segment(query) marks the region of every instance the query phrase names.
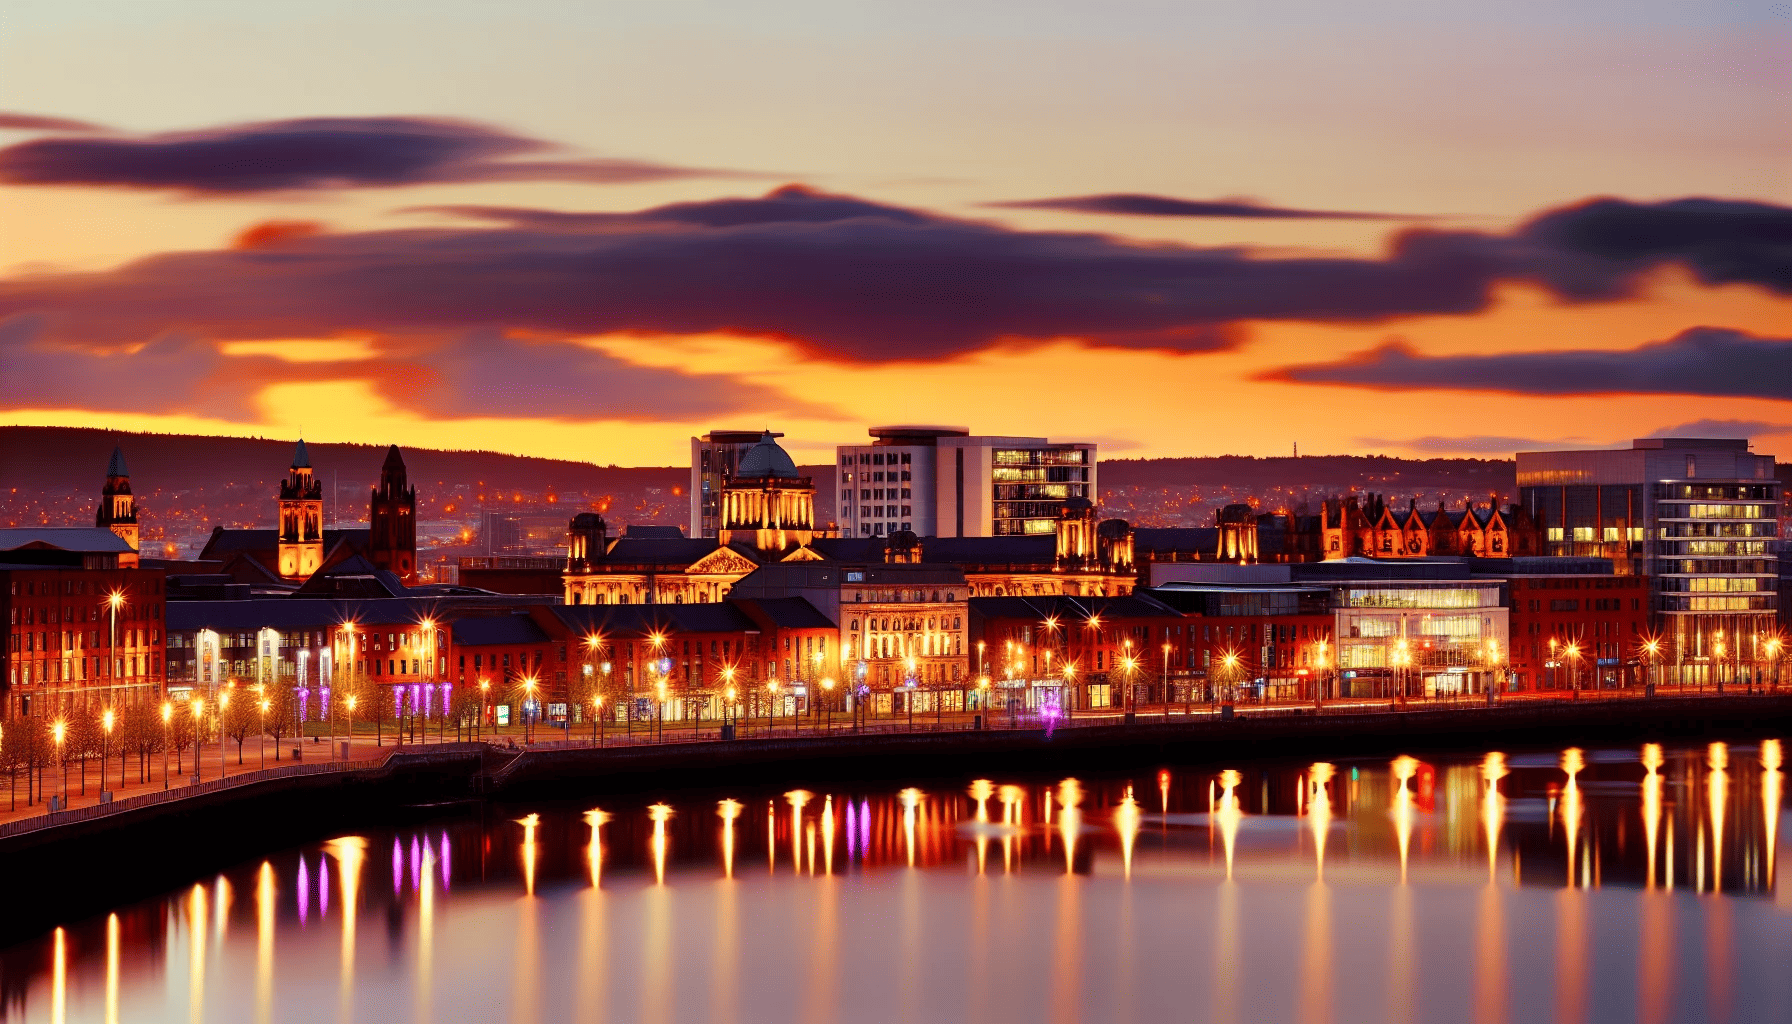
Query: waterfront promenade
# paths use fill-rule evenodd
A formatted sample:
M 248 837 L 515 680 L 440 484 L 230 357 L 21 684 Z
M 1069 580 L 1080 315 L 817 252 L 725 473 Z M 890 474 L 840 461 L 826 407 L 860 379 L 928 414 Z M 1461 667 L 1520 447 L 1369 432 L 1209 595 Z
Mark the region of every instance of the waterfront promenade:
M 952 733 L 992 740 L 1004 733 L 1047 739 L 1060 734 L 1069 748 L 1098 737 L 1103 745 L 1125 747 L 1129 736 L 1155 747 L 1187 737 L 1214 743 L 1234 733 L 1261 736 L 1270 743 L 1280 734 L 1348 739 L 1353 733 L 1396 731 L 1422 743 L 1433 725 L 1457 734 L 1465 724 L 1484 720 L 1489 730 L 1611 716 L 1673 720 L 1679 712 L 1695 718 L 1720 707 L 1727 716 L 1792 714 L 1792 695 L 1665 691 L 1649 698 L 1634 690 L 1505 694 L 1490 708 L 1482 696 L 1401 701 L 1365 699 L 1294 703 L 1158 705 L 1091 710 L 1065 716 L 1020 709 L 871 717 L 857 722 L 847 713 L 692 721 L 609 723 L 594 732 L 589 725 L 538 725 L 419 733 L 415 742 L 398 742 L 390 731 L 284 739 L 279 746 L 250 737 L 239 752 L 235 741 L 202 745 L 196 766 L 192 746 L 166 758 L 158 751 L 140 768 L 137 758 L 107 760 L 102 781 L 98 760 L 43 768 L 31 800 L 22 774 L 11 777 L 11 796 L 0 809 L 0 838 L 75 818 L 87 819 L 253 783 L 325 773 L 351 773 L 384 766 L 393 755 L 454 748 L 483 751 L 483 773 L 501 780 L 526 767 L 526 775 L 540 778 L 565 758 L 533 756 L 514 764 L 519 754 L 579 753 L 580 776 L 607 760 L 633 765 L 642 759 L 623 752 L 647 748 L 711 763 L 767 746 L 789 751 L 814 742 L 837 756 L 849 756 L 856 740 L 875 747 L 877 738 L 919 734 L 932 736 L 935 749 L 950 748 Z M 65 807 L 52 813 L 49 799 L 66 793 Z M 724 739 L 723 725 L 733 725 L 734 738 Z

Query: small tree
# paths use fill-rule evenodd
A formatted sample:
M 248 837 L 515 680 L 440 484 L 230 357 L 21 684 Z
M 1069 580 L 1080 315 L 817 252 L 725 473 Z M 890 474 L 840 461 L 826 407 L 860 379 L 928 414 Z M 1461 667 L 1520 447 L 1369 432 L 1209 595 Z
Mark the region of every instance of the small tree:
M 184 752 L 195 740 L 195 722 L 188 704 L 175 703 L 170 721 L 165 726 L 166 733 L 165 742 L 170 745 L 175 756 L 175 770 L 177 774 L 184 774 Z
M 296 735 L 299 727 L 298 718 L 299 704 L 298 693 L 294 686 L 276 682 L 268 685 L 262 697 L 268 704 L 265 714 L 265 730 L 273 740 L 276 748 L 276 761 L 280 759 L 280 745 L 283 738 L 290 733 Z
M 233 693 L 232 699 L 224 709 L 222 727 L 224 734 L 236 742 L 238 749 L 238 764 L 243 765 L 243 746 L 247 736 L 257 730 L 262 718 L 258 695 L 251 689 L 239 689 Z
M 65 759 L 79 761 L 80 791 L 85 796 L 87 764 L 92 757 L 102 751 L 102 729 L 96 708 L 81 708 L 73 711 L 68 718 L 64 755 Z
M 470 735 L 473 724 L 483 711 L 483 696 L 476 686 L 460 686 L 453 691 L 453 706 L 451 712 L 457 723 L 457 739 L 461 739 L 463 730 Z
M 148 765 L 150 755 L 163 750 L 165 738 L 159 705 L 146 701 L 139 701 L 124 708 L 119 726 L 114 735 L 121 751 L 121 758 L 129 751 L 134 751 L 139 757 L 139 783 L 147 783 L 149 770 Z
M 383 726 L 388 721 L 396 721 L 396 711 L 393 703 L 395 690 L 364 682 L 354 690 L 357 700 L 354 718 L 376 725 L 376 746 L 383 746 Z

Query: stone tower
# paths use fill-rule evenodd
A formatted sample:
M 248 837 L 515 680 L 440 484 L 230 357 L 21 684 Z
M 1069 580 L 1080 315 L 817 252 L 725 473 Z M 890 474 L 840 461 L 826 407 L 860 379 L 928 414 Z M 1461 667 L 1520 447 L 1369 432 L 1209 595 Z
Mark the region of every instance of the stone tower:
M 382 468 L 379 484 L 372 492 L 370 510 L 369 560 L 377 567 L 394 572 L 407 586 L 416 583 L 416 490 L 408 485 L 407 470 L 399 449 L 394 445 L 389 448 Z
M 278 559 L 280 576 L 287 579 L 306 580 L 321 567 L 324 552 L 322 535 L 323 505 L 321 481 L 314 479 L 306 446 L 301 438 L 297 445 L 292 465 L 280 488 Z
M 101 501 L 96 511 L 96 526 L 108 528 L 128 544 L 133 551 L 119 556 L 119 567 L 134 568 L 139 564 L 139 527 L 137 514 L 129 480 L 129 474 L 121 448 L 115 446 L 109 463 Z

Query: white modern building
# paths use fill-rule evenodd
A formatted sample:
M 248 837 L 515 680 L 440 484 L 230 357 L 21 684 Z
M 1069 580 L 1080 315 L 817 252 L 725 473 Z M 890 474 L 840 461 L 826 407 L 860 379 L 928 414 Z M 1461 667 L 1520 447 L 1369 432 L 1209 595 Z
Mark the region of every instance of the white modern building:
M 741 457 L 769 433 L 772 438 L 780 438 L 784 434 L 762 430 L 713 430 L 700 437 L 691 438 L 691 472 L 689 489 L 690 517 L 688 536 L 694 538 L 716 538 L 720 527 L 720 510 L 719 501 L 724 483 L 735 473 Z
M 838 446 L 838 522 L 842 536 L 872 537 L 907 531 L 926 537 L 979 537 L 1053 534 L 1064 507 L 1073 500 L 1097 501 L 1097 446 L 1092 443 L 1058 442 L 1036 437 L 973 436 L 963 427 L 899 425 L 872 428 L 870 444 Z

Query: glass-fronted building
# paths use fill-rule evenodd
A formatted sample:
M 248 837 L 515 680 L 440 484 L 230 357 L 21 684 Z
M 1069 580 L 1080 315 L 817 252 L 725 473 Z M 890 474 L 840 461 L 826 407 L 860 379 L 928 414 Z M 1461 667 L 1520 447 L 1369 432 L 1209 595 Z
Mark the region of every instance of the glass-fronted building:
M 1746 440 L 1653 438 L 1637 440 L 1625 450 L 1517 453 L 1520 500 L 1544 529 L 1546 554 L 1610 558 L 1618 572 L 1649 577 L 1654 626 L 1651 635 L 1666 682 L 1719 683 L 1758 677 L 1771 657 L 1766 641 L 1776 634 L 1778 606 L 1778 517 L 1781 485 L 1771 456 L 1753 454 Z
M 970 435 L 967 428 L 905 425 L 871 428 L 873 443 L 838 447 L 841 534 L 869 538 L 907 530 L 923 537 L 970 537 L 1047 535 L 1055 533 L 1066 505 L 1075 499 L 1096 503 L 1097 448 L 1093 443 L 1055 442 L 1044 438 Z

